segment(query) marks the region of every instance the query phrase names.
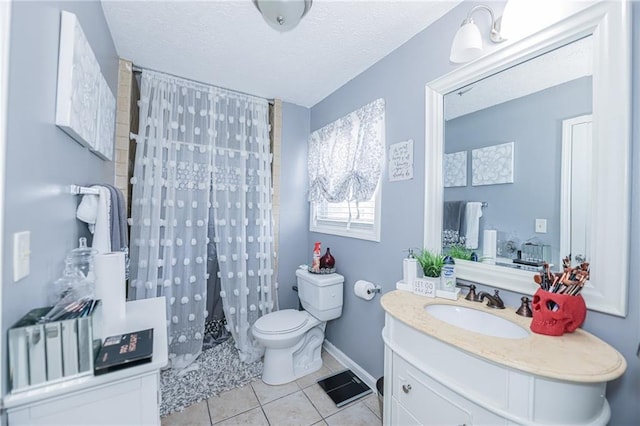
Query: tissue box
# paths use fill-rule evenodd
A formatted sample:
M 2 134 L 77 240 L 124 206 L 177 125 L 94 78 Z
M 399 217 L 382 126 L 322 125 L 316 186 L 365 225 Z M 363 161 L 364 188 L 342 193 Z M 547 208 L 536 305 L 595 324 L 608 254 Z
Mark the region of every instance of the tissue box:
M 93 374 L 94 359 L 101 342 L 100 325 L 101 305 L 99 302 L 91 315 L 72 319 L 42 323 L 37 323 L 52 307 L 35 308 L 24 316 L 12 327 L 8 330 L 9 372 L 10 388 L 13 393 L 27 390 L 57 382 Z

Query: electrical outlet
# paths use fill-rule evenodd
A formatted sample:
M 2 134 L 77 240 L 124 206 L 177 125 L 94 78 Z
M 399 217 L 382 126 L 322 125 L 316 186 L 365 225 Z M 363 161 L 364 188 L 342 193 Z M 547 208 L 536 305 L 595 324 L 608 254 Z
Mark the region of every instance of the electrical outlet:
M 21 232 L 14 233 L 13 246 L 13 281 L 16 282 L 30 274 L 30 231 L 23 231 Z
M 535 232 L 538 233 L 547 233 L 547 220 L 545 219 L 536 219 L 535 222 Z

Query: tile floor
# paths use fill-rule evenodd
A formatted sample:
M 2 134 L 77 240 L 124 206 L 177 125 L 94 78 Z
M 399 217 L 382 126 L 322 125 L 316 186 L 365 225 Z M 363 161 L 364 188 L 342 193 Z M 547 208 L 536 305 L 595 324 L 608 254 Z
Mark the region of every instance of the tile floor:
M 329 354 L 323 351 L 323 366 L 319 371 L 287 384 L 278 386 L 268 386 L 259 379 L 246 386 L 228 391 L 195 404 L 180 412 L 162 418 L 162 426 L 187 425 L 272 425 L 276 426 L 293 425 L 347 425 L 351 426 L 362 425 L 382 425 L 378 404 L 377 395 L 372 394 L 338 409 L 333 402 L 316 383 L 317 379 L 345 368 Z

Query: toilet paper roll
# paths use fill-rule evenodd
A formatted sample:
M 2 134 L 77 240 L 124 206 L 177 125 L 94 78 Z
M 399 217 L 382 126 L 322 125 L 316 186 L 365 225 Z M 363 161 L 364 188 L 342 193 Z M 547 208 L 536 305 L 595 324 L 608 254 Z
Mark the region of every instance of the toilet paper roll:
M 497 237 L 497 230 L 484 230 L 483 235 L 483 247 L 482 262 L 486 263 L 495 264 L 496 257 Z
M 366 300 L 370 300 L 374 298 L 376 286 L 372 283 L 367 281 L 362 280 L 358 280 L 354 286 L 354 292 L 356 296 Z
M 102 304 L 102 319 L 103 329 L 105 333 L 113 333 L 118 332 L 125 319 L 125 294 L 126 290 L 125 275 L 125 259 L 124 252 L 112 252 L 110 253 L 98 254 L 94 256 L 94 269 L 96 278 L 95 285 L 95 294 L 96 298 L 101 300 Z

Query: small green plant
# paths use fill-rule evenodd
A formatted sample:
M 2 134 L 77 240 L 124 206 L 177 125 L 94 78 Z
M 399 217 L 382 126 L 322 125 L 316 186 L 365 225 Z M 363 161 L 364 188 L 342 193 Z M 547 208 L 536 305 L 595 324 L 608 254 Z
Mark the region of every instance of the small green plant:
M 422 250 L 416 257 L 416 259 L 422 268 L 425 277 L 429 277 L 436 278 L 440 276 L 442 268 L 444 264 L 444 256 L 432 252 L 428 250 Z
M 455 259 L 470 260 L 471 260 L 471 257 L 472 251 L 463 246 L 459 245 L 452 245 L 448 250 L 448 255 Z

